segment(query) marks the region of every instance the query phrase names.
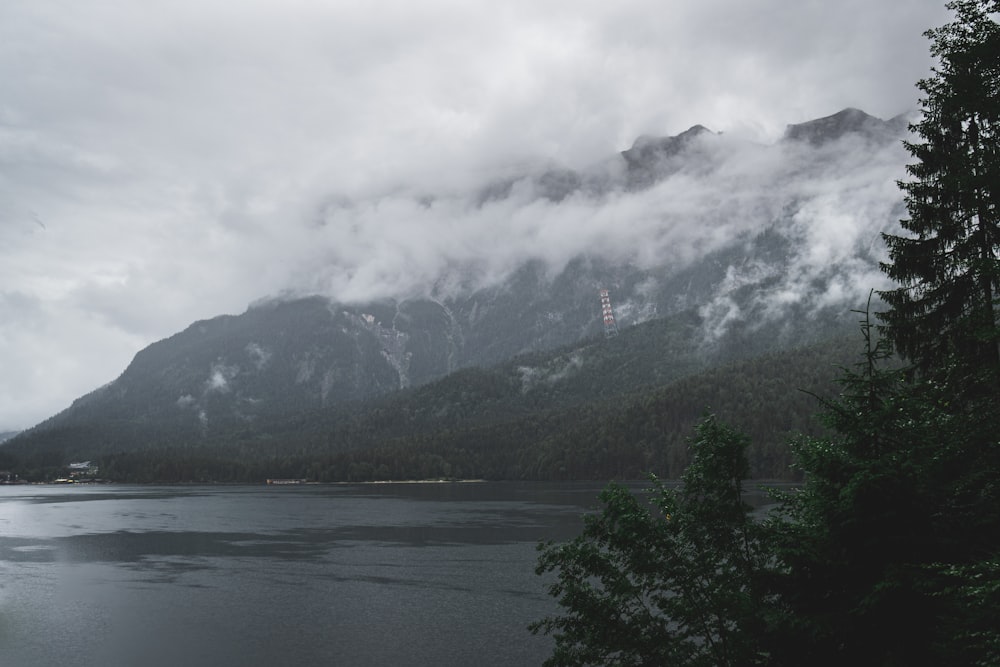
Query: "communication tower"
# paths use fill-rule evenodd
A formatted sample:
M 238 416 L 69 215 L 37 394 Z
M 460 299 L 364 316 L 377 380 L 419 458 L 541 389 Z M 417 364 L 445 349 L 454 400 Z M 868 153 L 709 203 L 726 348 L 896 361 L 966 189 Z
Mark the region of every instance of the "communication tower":
M 601 288 L 599 292 L 601 303 L 605 334 L 606 338 L 615 337 L 618 333 L 618 329 L 614 317 L 609 294 L 609 290 Z

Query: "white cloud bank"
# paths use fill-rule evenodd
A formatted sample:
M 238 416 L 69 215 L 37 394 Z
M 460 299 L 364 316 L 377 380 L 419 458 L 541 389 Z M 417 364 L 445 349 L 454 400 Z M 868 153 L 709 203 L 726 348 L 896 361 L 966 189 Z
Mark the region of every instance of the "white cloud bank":
M 772 141 L 786 124 L 822 116 L 852 105 L 884 118 L 917 106 L 914 84 L 931 66 L 922 31 L 948 19 L 939 0 L 848 0 L 838 3 L 707 0 L 698 3 L 588 0 L 496 3 L 459 1 L 161 0 L 9 0 L 0 5 L 0 390 L 0 429 L 29 427 L 119 374 L 139 349 L 199 319 L 241 310 L 254 299 L 285 290 L 324 290 L 346 299 L 421 289 L 445 267 L 469 261 L 494 276 L 528 254 L 555 261 L 602 237 L 616 252 L 673 253 L 684 262 L 733 231 L 732 227 L 692 235 L 705 205 L 741 211 L 770 201 L 754 195 L 754 171 L 731 164 L 729 199 L 718 203 L 707 189 L 678 181 L 636 196 L 610 195 L 599 202 L 577 195 L 556 206 L 524 196 L 475 208 L 467 197 L 475 188 L 538 161 L 582 168 L 612 156 L 641 134 L 668 135 L 699 122 L 732 138 Z M 830 219 L 846 230 L 871 212 L 833 190 L 814 197 L 802 217 Z M 805 225 L 801 231 L 821 248 L 808 262 L 822 262 L 845 250 L 826 227 Z M 872 186 L 859 175 L 858 189 L 891 187 L 882 177 Z

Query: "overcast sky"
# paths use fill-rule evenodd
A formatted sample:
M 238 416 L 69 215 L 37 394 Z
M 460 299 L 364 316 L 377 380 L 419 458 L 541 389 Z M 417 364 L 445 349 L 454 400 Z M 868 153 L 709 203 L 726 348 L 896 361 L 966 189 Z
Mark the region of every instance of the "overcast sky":
M 4 0 L 0 5 L 0 430 L 26 428 L 64 408 L 75 398 L 117 377 L 138 350 L 203 318 L 243 311 L 252 300 L 284 291 L 323 290 L 345 300 L 390 294 L 431 279 L 439 262 L 487 252 L 516 257 L 546 222 L 529 208 L 516 214 L 516 234 L 505 234 L 510 217 L 476 218 L 456 204 L 420 214 L 400 192 L 454 200 L 500 174 L 542 161 L 584 168 L 627 148 L 639 134 L 672 135 L 698 123 L 735 137 L 771 142 L 789 125 L 853 106 L 884 119 L 918 107 L 915 84 L 931 67 L 924 30 L 948 20 L 941 0 L 558 0 L 389 0 Z

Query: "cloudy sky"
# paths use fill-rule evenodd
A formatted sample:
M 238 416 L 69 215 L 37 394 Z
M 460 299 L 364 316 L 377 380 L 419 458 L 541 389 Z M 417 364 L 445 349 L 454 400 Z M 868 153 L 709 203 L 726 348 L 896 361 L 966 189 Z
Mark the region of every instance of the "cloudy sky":
M 604 161 L 642 134 L 671 135 L 698 123 L 735 137 L 770 143 L 786 126 L 854 106 L 884 119 L 917 107 L 915 83 L 931 67 L 924 30 L 948 20 L 941 0 L 556 0 L 279 0 L 6 0 L 0 4 L 0 430 L 29 427 L 118 375 L 138 350 L 203 318 L 242 311 L 257 298 L 283 292 L 324 291 L 344 300 L 399 293 L 431 281 L 441 263 L 486 256 L 512 261 L 531 245 L 563 243 L 560 232 L 530 208 L 479 216 L 458 202 L 478 185 L 543 162 L 582 168 Z M 447 204 L 422 208 L 414 204 L 431 196 Z

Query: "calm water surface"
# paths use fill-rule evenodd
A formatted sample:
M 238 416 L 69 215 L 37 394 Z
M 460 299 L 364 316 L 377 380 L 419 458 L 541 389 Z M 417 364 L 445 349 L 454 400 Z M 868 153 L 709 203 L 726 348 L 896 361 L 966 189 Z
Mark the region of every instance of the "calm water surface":
M 528 634 L 526 624 L 557 610 L 533 571 L 539 539 L 566 540 L 580 532 L 582 514 L 596 507 L 597 485 L 468 483 L 269 487 L 0 486 L 0 665 L 7 667 L 62 665 L 123 666 L 286 665 L 537 665 L 551 652 L 551 639 Z

